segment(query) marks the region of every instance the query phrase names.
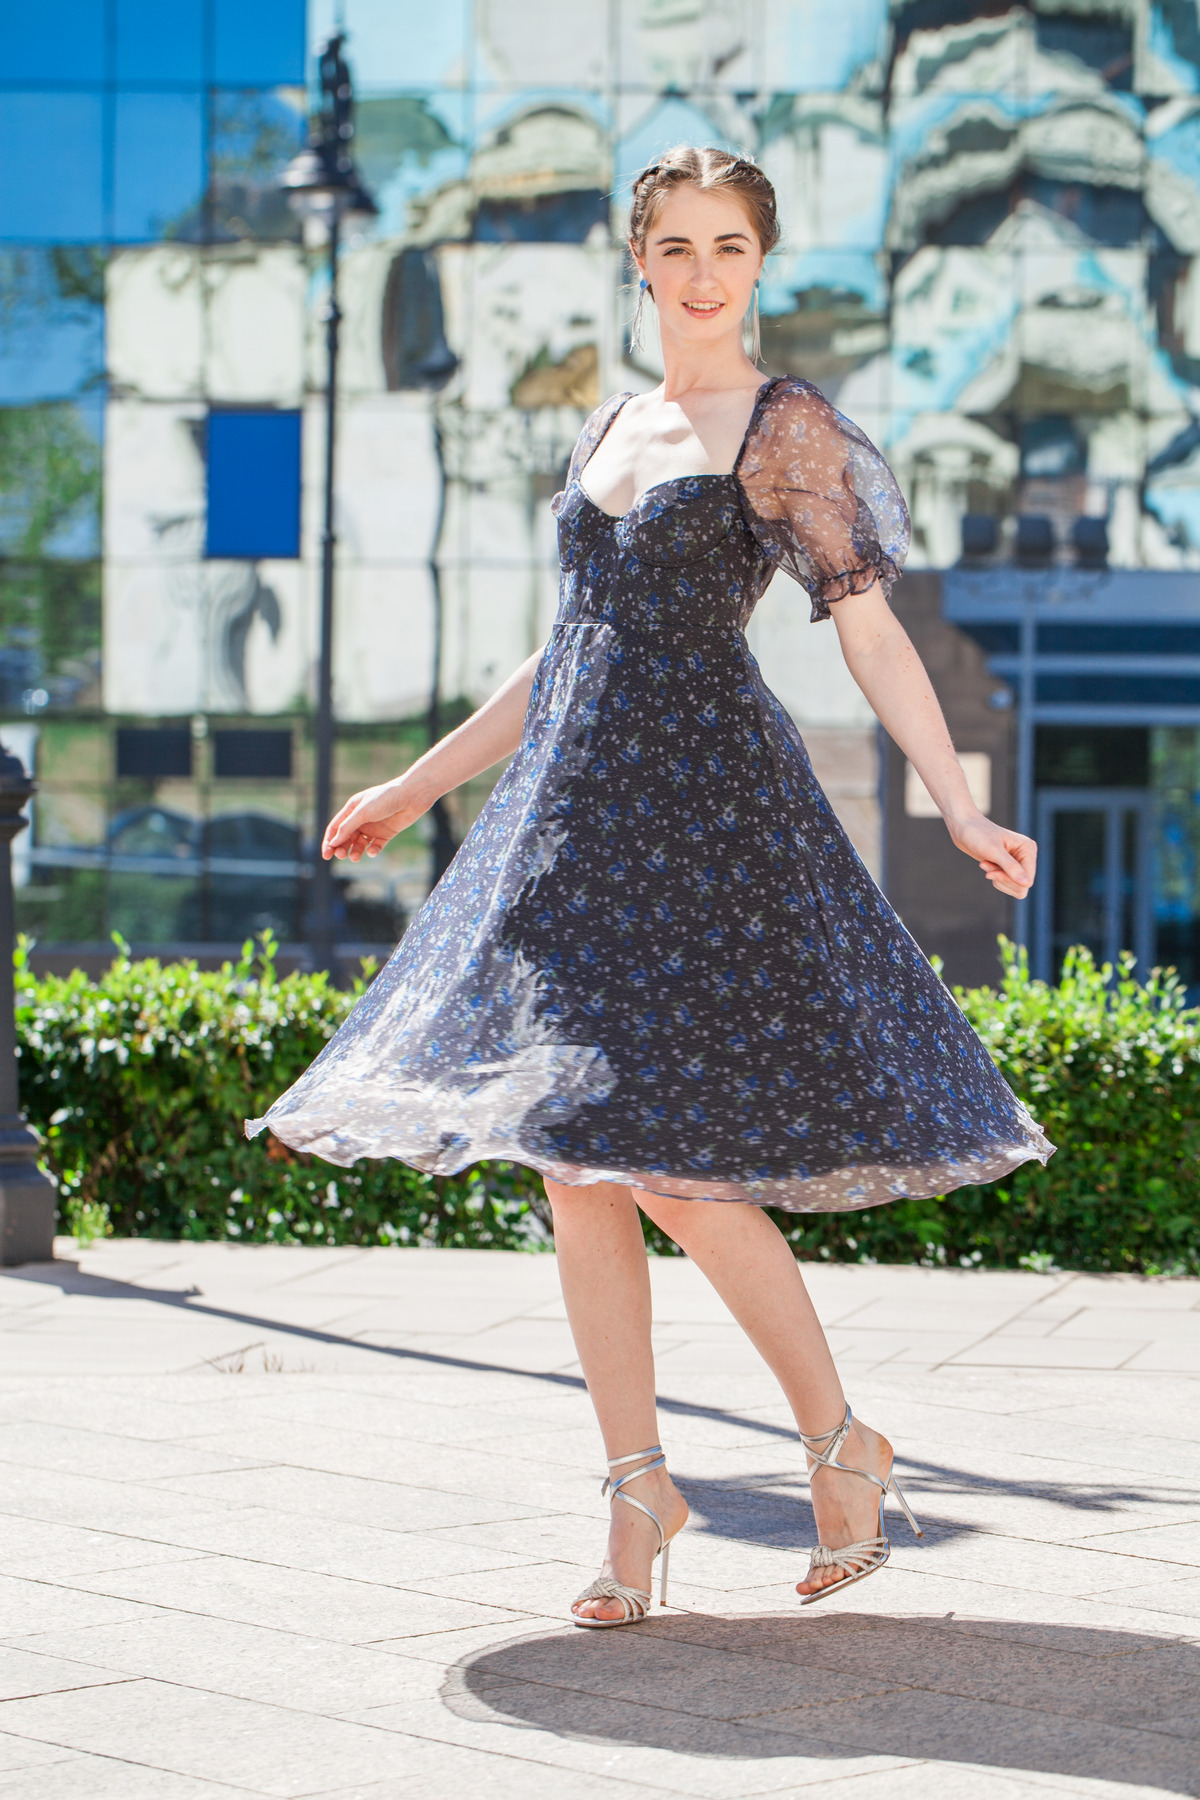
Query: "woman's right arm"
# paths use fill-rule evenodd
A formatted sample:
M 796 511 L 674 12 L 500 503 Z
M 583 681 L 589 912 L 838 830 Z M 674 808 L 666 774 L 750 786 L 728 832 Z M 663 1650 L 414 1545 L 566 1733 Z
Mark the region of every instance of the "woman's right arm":
M 390 839 L 426 813 L 436 800 L 513 753 L 519 744 L 534 675 L 542 654 L 541 649 L 528 658 L 490 698 L 459 727 L 437 743 L 401 776 L 353 795 L 328 824 L 322 846 L 323 857 L 359 861 L 363 855 L 375 856 Z

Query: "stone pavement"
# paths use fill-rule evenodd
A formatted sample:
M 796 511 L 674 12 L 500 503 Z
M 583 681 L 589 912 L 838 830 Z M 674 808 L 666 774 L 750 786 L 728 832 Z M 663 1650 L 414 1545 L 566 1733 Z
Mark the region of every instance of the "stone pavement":
M 1200 1794 L 1200 1282 L 817 1265 L 811 1283 L 857 1408 L 891 1434 L 928 1546 L 913 1542 L 898 1514 L 891 1566 L 821 1606 L 801 1610 L 792 1589 L 812 1533 L 799 1448 L 771 1380 L 689 1263 L 653 1261 L 663 1438 L 695 1522 L 674 1547 L 672 1607 L 632 1631 L 586 1634 L 563 1621 L 568 1601 L 596 1571 L 604 1539 L 600 1447 L 559 1303 L 553 1257 L 465 1251 L 347 1250 L 109 1242 L 80 1253 L 64 1240 L 59 1261 L 0 1276 L 0 1800 L 225 1800 L 246 1795 L 355 1800 L 648 1800 L 660 1796 L 921 1800 Z

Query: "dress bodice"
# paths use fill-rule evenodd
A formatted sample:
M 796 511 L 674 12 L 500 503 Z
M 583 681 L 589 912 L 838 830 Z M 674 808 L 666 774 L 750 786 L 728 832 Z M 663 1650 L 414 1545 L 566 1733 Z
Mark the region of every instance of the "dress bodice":
M 653 485 L 619 518 L 596 505 L 581 485 L 582 472 L 630 394 L 611 397 L 588 419 L 574 451 L 565 488 L 555 499 L 562 576 L 557 624 L 599 622 L 637 627 L 744 628 L 777 567 L 786 569 L 810 592 L 813 619 L 829 617 L 829 603 L 878 582 L 889 592 L 908 546 L 909 522 L 903 499 L 878 450 L 809 384 L 792 377 L 764 382 L 732 472 L 680 477 Z

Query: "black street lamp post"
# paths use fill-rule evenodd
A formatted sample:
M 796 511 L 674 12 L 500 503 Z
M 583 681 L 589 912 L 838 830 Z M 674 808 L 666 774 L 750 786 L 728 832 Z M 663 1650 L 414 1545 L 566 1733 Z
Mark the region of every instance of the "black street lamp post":
M 20 812 L 35 790 L 35 784 L 16 757 L 0 743 L 0 1264 L 7 1265 L 52 1259 L 57 1200 L 56 1187 L 37 1167 L 38 1140 L 20 1110 L 14 1002 L 13 947 L 15 922 L 11 860 L 12 840 L 26 826 Z
M 328 40 L 320 56 L 321 110 L 311 125 L 309 145 L 291 161 L 281 180 L 293 209 L 304 219 L 324 226 L 329 286 L 325 313 L 327 367 L 321 582 L 320 643 L 316 708 L 314 858 L 310 905 L 309 939 L 316 967 L 334 971 L 336 936 L 334 868 L 320 854 L 321 837 L 333 810 L 334 707 L 333 696 L 334 585 L 336 542 L 334 523 L 337 372 L 341 314 L 338 301 L 338 268 L 342 228 L 348 216 L 374 217 L 379 209 L 361 182 L 350 151 L 354 132 L 352 82 L 342 52 L 344 37 L 339 33 Z

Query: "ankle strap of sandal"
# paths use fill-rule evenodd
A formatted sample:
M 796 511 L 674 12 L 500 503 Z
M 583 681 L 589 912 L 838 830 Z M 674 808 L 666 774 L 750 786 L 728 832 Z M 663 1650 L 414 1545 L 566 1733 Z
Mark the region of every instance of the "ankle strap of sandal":
M 837 1426 L 823 1433 L 806 1435 L 800 1431 L 799 1437 L 806 1450 L 814 1459 L 812 1468 L 834 1464 L 838 1452 L 848 1436 L 853 1421 L 850 1407 L 847 1403 L 843 1421 Z M 817 1445 L 826 1444 L 825 1450 L 818 1450 Z
M 665 1467 L 666 1459 L 661 1445 L 655 1445 L 646 1450 L 621 1457 L 608 1459 L 609 1474 L 604 1478 L 601 1488 L 602 1496 L 610 1492 L 617 1496 L 624 1484 L 654 1469 Z M 610 1471 L 628 1464 L 641 1461 L 645 1458 L 656 1458 L 635 1470 L 631 1470 L 628 1474 L 614 1478 Z M 629 1495 L 620 1497 L 630 1499 Z

